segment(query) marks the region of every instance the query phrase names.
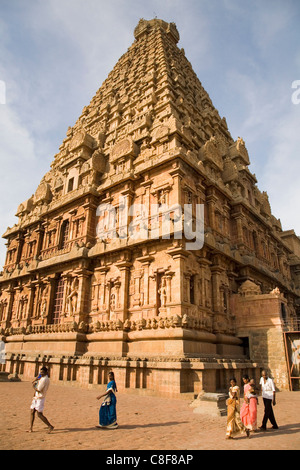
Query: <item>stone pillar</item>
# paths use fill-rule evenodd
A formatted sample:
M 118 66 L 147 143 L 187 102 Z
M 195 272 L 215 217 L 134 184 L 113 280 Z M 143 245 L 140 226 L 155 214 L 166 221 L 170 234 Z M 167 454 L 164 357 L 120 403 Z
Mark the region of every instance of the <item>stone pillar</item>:
M 78 286 L 77 309 L 75 317 L 79 323 L 82 321 L 86 321 L 87 319 L 89 309 L 88 306 L 88 299 L 90 282 L 90 278 L 93 273 L 85 268 L 78 268 L 74 272 L 78 278 L 79 282 Z
M 206 271 L 212 263 L 208 260 L 203 256 L 203 257 L 199 258 L 198 263 L 199 263 L 200 271 L 199 276 L 201 280 L 201 292 L 199 293 L 200 299 L 200 305 L 204 307 L 208 307 L 211 303 L 211 299 L 207 299 L 207 294 L 206 283 L 208 282 L 206 278 Z
M 215 218 L 215 210 L 216 202 L 218 201 L 217 197 L 213 194 L 212 193 L 208 195 L 206 199 L 208 209 L 209 223 L 210 227 L 213 229 L 217 228 L 216 227 Z
M 238 245 L 243 244 L 244 244 L 243 232 L 242 223 L 243 217 L 242 213 L 235 213 L 237 214 L 233 214 L 233 218 L 236 222 L 236 240 Z
M 150 189 L 153 183 L 153 180 L 149 179 L 149 177 L 147 174 L 145 177 L 145 181 L 141 182 L 141 187 L 144 187 L 143 203 L 145 206 L 147 211 L 148 217 L 148 222 L 150 219 L 151 214 L 150 199 Z
M 6 318 L 7 324 L 9 324 L 11 320 L 12 315 L 13 303 L 14 305 L 15 290 L 11 287 L 10 287 L 5 291 L 8 293 L 8 297 L 9 297 L 7 313 Z
M 145 254 L 145 255 L 139 258 L 136 259 L 141 263 L 144 270 L 144 296 L 143 305 L 145 306 L 149 306 L 150 299 L 149 296 L 149 287 L 150 289 L 149 282 L 150 266 L 151 262 L 155 259 L 153 257 L 147 254 Z
M 123 323 L 128 317 L 128 313 L 129 291 L 129 279 L 130 269 L 132 265 L 132 263 L 127 260 L 123 260 L 116 263 L 116 264 L 121 274 L 121 278 L 120 297 L 119 301 L 122 309 L 121 313 L 121 317 L 119 318 Z
M 107 286 L 107 280 L 106 282 L 107 273 L 110 269 L 111 268 L 105 266 L 101 266 L 101 267 L 96 269 L 101 273 L 100 295 L 99 302 L 100 302 L 99 309 L 100 313 L 107 313 L 109 310 L 109 300 L 110 300 L 109 296 L 109 292 Z
M 39 256 L 42 249 L 44 234 L 45 231 L 42 225 L 43 224 L 39 224 L 39 226 L 36 230 L 37 236 L 38 234 L 37 245 L 36 250 L 35 257 L 38 257 Z
M 119 234 L 122 240 L 129 236 L 128 229 L 130 221 L 129 210 L 133 202 L 133 200 L 135 193 L 132 188 L 131 184 L 127 184 L 125 189 L 124 190 L 120 192 L 120 200 L 122 196 L 123 201 L 120 201 L 120 204 L 122 204 L 122 207 L 119 207 Z
M 85 230 L 85 243 L 90 242 L 94 243 L 95 241 L 96 225 L 95 213 L 96 215 L 97 204 L 92 201 L 88 201 L 82 206 L 85 210 L 86 217 L 85 222 L 86 223 Z
M 216 312 L 220 312 L 222 311 L 221 304 L 222 306 L 220 287 L 220 274 L 221 274 L 223 270 L 220 266 L 215 265 L 211 267 L 212 279 L 212 289 L 213 311 Z
M 16 264 L 18 264 L 19 263 L 21 259 L 22 251 L 24 243 L 24 234 L 21 232 L 19 232 L 17 236 L 16 240 L 18 244 L 17 247 L 16 260 Z
M 174 261 L 174 267 L 173 269 L 176 274 L 175 275 L 172 282 L 172 305 L 176 304 L 176 311 L 173 311 L 173 314 L 181 315 L 182 311 L 182 306 L 184 299 L 184 278 L 183 280 L 186 259 L 189 255 L 189 252 L 185 250 L 179 241 L 170 248 L 166 252 L 171 255 Z
M 171 303 L 172 301 L 172 285 L 171 287 L 172 278 L 175 274 L 175 273 L 168 270 L 168 271 L 165 272 L 166 285 L 167 291 L 167 304 Z

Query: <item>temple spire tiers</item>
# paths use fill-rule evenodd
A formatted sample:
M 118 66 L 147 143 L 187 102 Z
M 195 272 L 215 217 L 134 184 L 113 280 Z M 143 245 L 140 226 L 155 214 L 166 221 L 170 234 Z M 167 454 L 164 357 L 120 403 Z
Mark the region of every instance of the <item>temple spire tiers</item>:
M 134 42 L 122 56 L 73 126 L 68 128 L 66 135 L 46 174 L 33 194 L 17 208 L 18 223 L 6 230 L 7 254 L 0 280 L 0 335 L 5 341 L 7 360 L 3 367 L 28 379 L 35 375 L 41 362 L 49 366 L 52 380 L 95 386 L 104 384 L 109 370 L 114 368 L 120 390 L 134 390 L 169 396 L 192 396 L 226 390 L 232 370 L 238 381 L 245 372 L 258 378 L 260 367 L 270 368 L 279 388 L 289 387 L 282 333 L 283 326 L 297 324 L 299 309 L 300 240 L 293 231 L 284 232 L 278 219 L 273 216 L 267 193 L 259 190 L 256 177 L 249 169 L 250 161 L 244 138 L 234 139 L 229 132 L 225 117 L 221 118 L 178 43 L 180 39 L 176 24 L 156 19 L 141 19 L 134 31 Z M 197 224 L 201 220 L 204 227 L 204 243 L 193 246 Z M 198 207 L 204 207 L 203 220 L 199 216 Z M 277 350 L 269 354 L 274 343 Z

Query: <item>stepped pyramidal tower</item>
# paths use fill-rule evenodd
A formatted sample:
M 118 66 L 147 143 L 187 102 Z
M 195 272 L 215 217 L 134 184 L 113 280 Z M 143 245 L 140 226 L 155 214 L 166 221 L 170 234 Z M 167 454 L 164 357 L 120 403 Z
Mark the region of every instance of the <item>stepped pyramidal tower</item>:
M 156 19 L 148 21 L 141 19 L 134 32 L 135 41 L 118 62 L 73 127 L 69 128 L 49 171 L 42 179 L 34 195 L 17 208 L 18 222 L 3 235 L 7 242 L 7 257 L 0 278 L 0 337 L 5 345 L 6 360 L 1 369 L 27 379 L 34 377 L 41 364 L 48 365 L 52 380 L 91 385 L 106 384 L 108 371 L 114 369 L 120 390 L 134 389 L 169 396 L 221 391 L 227 388 L 229 378 L 233 373 L 239 381 L 243 372 L 258 378 L 261 368 L 269 368 L 279 388 L 289 388 L 289 373 L 284 342 L 284 329 L 296 330 L 299 319 L 300 243 L 293 230 L 283 231 L 280 222 L 272 215 L 267 194 L 258 190 L 256 177 L 249 169 L 249 157 L 243 138 L 234 139 L 193 70 L 182 49 L 178 48 L 179 35 L 175 24 Z M 180 223 L 189 219 L 194 231 L 199 220 L 197 207 L 203 207 L 204 241 L 198 247 L 183 229 L 180 237 Z

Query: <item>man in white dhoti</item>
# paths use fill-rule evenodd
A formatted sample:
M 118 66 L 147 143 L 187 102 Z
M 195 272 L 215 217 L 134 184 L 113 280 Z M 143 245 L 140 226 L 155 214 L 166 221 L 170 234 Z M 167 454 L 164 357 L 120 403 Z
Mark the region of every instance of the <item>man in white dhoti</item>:
M 35 393 L 31 403 L 30 428 L 29 432 L 33 432 L 33 426 L 35 418 L 35 413 L 48 427 L 49 434 L 54 428 L 43 414 L 44 407 L 46 395 L 50 384 L 50 380 L 48 376 L 48 370 L 46 367 L 42 367 L 40 373 L 40 377 L 38 381 L 34 383 Z

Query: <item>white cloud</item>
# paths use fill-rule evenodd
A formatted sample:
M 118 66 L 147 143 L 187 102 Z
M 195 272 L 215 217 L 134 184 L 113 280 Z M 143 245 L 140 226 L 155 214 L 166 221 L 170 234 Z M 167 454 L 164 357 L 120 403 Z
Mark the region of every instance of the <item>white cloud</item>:
M 300 105 L 293 104 L 291 100 L 292 92 L 291 83 L 282 79 L 272 82 L 258 74 L 250 76 L 235 70 L 230 70 L 227 74 L 227 86 L 230 91 L 229 100 L 234 96 L 238 104 L 232 123 L 231 129 L 234 139 L 239 135 L 245 139 L 250 157 L 250 170 L 256 174 L 260 190 L 268 192 L 272 211 L 276 218 L 280 218 L 284 231 L 293 228 L 300 235 L 300 220 L 297 202 L 300 198 L 299 176 L 300 166 L 299 152 L 300 144 L 300 135 L 298 131 L 300 127 Z
M 300 219 L 299 215 L 300 187 L 299 183 L 300 165 L 300 135 L 298 131 L 300 127 L 300 105 L 295 105 L 291 104 L 291 112 L 287 114 L 283 114 L 274 129 L 272 143 L 267 164 L 264 172 L 263 181 L 268 191 L 275 216 L 280 219 L 285 230 L 294 229 L 299 236 L 300 234 Z
M 1 175 L 0 196 L 1 204 L 0 208 L 1 234 L 5 231 L 7 226 L 12 226 L 18 221 L 14 216 L 18 206 L 24 200 L 31 196 L 31 194 L 25 196 L 29 188 L 33 190 L 32 181 L 33 183 L 32 175 L 36 172 L 38 165 L 35 150 L 35 144 L 27 129 L 20 122 L 18 117 L 9 105 L 0 105 L 0 128 L 1 150 L 0 156 L 1 166 Z M 2 265 L 4 261 L 5 251 L 4 241 L 1 240 L 0 247 L 0 264 Z

